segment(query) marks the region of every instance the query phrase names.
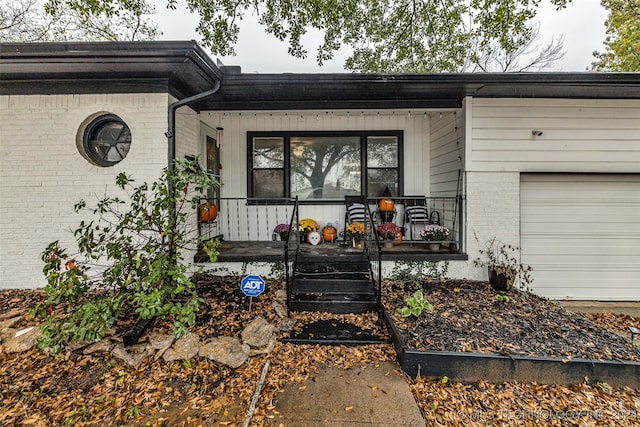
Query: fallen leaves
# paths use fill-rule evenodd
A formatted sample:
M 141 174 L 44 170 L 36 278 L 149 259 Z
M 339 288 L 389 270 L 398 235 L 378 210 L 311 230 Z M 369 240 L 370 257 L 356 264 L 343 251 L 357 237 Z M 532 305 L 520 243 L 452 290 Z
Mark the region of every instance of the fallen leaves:
M 154 361 L 150 358 L 137 367 L 130 367 L 104 353 L 84 354 L 80 351 L 54 357 L 33 350 L 16 354 L 0 353 L 0 425 L 141 425 L 216 425 L 239 426 L 244 419 L 267 356 L 252 357 L 246 364 L 234 370 L 195 356 L 189 363 Z M 638 425 L 640 409 L 640 390 L 612 387 L 605 383 L 590 384 L 586 382 L 572 386 L 544 386 L 536 384 L 488 383 L 464 384 L 442 377 L 432 379 L 422 378 L 409 382 L 427 424 L 451 426 L 458 425 Z M 276 401 L 285 384 L 295 384 L 302 392 L 320 366 L 327 365 L 343 368 L 396 360 L 392 344 L 356 347 L 277 344 L 270 357 L 272 361 L 251 425 L 275 427 Z M 458 282 L 450 291 L 443 290 L 440 296 L 427 297 L 449 320 L 454 322 L 432 327 L 403 319 L 415 337 L 437 347 L 449 339 L 464 348 L 486 351 L 501 347 L 505 352 L 536 351 L 535 345 L 501 341 L 483 329 L 496 313 L 506 322 L 512 321 L 511 303 L 497 305 L 469 283 Z M 199 276 L 198 287 L 205 301 L 199 312 L 193 332 L 206 339 L 224 335 L 237 336 L 254 317 L 260 315 L 275 324 L 278 318 L 272 306 L 276 290 L 284 288 L 281 283 L 270 283 L 265 293 L 253 301 L 252 312 L 248 312 L 248 300 L 239 289 L 239 278 Z M 602 343 L 600 326 L 610 328 L 617 325 L 640 324 L 637 319 L 612 315 L 590 316 L 591 321 L 584 320 L 577 326 L 594 334 L 578 348 L 572 338 L 576 327 L 569 323 L 553 330 L 545 319 L 550 306 L 544 300 L 532 299 L 528 304 L 513 303 L 522 312 L 510 328 L 530 338 L 547 337 L 556 341 L 567 335 L 571 342 L 559 350 L 564 357 L 574 357 L 580 351 L 616 357 L 617 348 Z M 27 310 L 43 299 L 40 291 L 0 291 L 0 320 L 22 315 L 18 328 L 34 326 Z M 376 314 L 334 316 L 310 313 L 295 313 L 298 324 L 315 319 L 334 319 L 356 323 L 366 329 L 379 328 Z M 156 322 L 155 330 L 171 331 L 171 322 Z M 354 406 L 338 407 L 343 412 L 358 411 Z M 385 391 L 371 385 L 372 397 Z M 454 336 L 466 330 L 472 331 L 472 337 Z M 425 292 L 435 292 L 437 288 L 427 283 Z

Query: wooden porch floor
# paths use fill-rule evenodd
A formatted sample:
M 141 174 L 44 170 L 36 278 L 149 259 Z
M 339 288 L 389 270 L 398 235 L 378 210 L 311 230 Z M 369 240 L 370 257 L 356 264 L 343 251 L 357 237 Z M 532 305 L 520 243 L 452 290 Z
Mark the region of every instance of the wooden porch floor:
M 273 262 L 284 261 L 284 243 L 280 241 L 226 241 L 221 244 L 219 251 L 218 262 Z M 409 261 L 417 261 L 468 260 L 467 254 L 450 251 L 444 251 L 434 252 L 429 249 L 427 242 L 419 241 L 405 241 L 401 244 L 390 248 L 382 248 L 382 261 L 402 260 Z M 325 243 L 315 246 L 308 244 L 301 244 L 301 251 L 308 253 L 312 253 L 329 259 L 333 257 L 346 257 L 362 252 L 338 242 L 339 243 Z M 205 254 L 199 253 L 194 258 L 194 262 L 208 262 L 208 258 Z

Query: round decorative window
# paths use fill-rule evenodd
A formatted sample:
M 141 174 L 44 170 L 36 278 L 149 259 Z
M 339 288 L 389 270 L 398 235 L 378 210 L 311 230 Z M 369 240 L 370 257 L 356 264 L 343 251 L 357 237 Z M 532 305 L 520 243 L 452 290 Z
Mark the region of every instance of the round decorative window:
M 117 164 L 126 157 L 130 149 L 131 141 L 131 133 L 129 128 L 121 118 L 111 114 L 107 114 L 99 117 L 90 122 L 85 130 L 83 140 L 83 147 L 86 154 L 92 162 L 100 166 L 111 166 Z

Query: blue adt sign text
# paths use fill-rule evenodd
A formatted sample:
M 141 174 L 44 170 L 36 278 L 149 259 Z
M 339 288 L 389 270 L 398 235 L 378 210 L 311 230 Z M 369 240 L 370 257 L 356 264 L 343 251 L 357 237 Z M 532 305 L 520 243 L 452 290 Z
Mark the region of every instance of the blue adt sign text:
M 265 282 L 260 276 L 256 275 L 250 275 L 243 278 L 241 282 L 241 290 L 246 296 L 253 297 L 257 296 L 263 293 L 265 289 Z

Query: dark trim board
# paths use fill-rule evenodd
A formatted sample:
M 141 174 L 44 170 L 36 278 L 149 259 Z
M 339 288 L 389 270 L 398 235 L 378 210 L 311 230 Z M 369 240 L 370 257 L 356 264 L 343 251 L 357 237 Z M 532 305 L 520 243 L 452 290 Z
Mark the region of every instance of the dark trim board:
M 574 359 L 566 361 L 556 358 L 547 357 L 507 356 L 495 354 L 467 353 L 432 351 L 424 351 L 406 348 L 389 314 L 385 310 L 384 315 L 397 355 L 398 362 L 405 373 L 413 377 L 422 376 L 448 377 L 453 380 L 465 382 L 475 382 L 479 380 L 500 383 L 504 381 L 535 382 L 542 384 L 574 384 L 584 382 L 586 377 L 590 383 L 605 382 L 612 386 L 623 387 L 627 386 L 635 388 L 640 387 L 640 363 L 632 362 L 605 361 L 585 359 Z

